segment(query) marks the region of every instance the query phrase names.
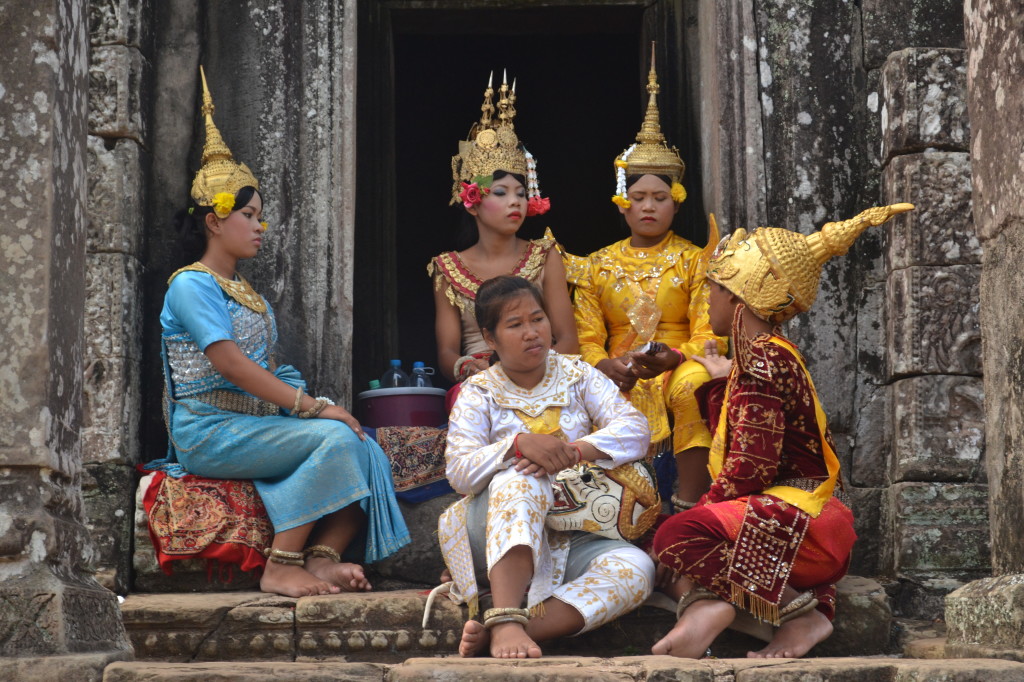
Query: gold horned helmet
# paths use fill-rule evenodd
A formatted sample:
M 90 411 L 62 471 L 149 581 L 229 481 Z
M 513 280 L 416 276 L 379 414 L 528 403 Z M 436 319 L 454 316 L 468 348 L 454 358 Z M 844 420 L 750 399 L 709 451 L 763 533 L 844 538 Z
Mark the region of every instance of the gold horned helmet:
M 504 74 L 498 92 L 498 103 L 494 105 L 493 72 L 485 91 L 479 121 L 473 124 L 466 139 L 459 142 L 459 153 L 452 157 L 453 188 L 450 204 L 461 202 L 468 208 L 476 204 L 489 192 L 494 173 L 499 170 L 525 177 L 527 181 L 528 215 L 536 215 L 546 212 L 550 206 L 549 200 L 541 198 L 536 168 L 536 158 L 519 142 L 514 126 L 516 95 L 516 81 L 510 87 Z
M 676 147 L 670 147 L 660 127 L 660 116 L 656 99 L 660 89 L 655 68 L 655 45 L 652 41 L 651 50 L 651 60 L 647 88 L 649 95 L 648 105 L 641 128 L 636 137 L 636 142 L 627 148 L 615 158 L 614 165 L 616 180 L 616 192 L 612 198 L 613 202 L 623 208 L 629 208 L 631 204 L 626 195 L 626 179 L 628 175 L 641 175 L 648 174 L 669 176 L 673 201 L 680 203 L 686 199 L 686 192 L 681 183 L 685 170 L 685 166 Z
M 224 141 L 213 120 L 214 105 L 202 67 L 200 69 L 203 92 L 203 101 L 201 112 L 205 118 L 206 137 L 201 162 L 201 166 L 194 179 L 191 190 L 191 197 L 198 206 L 214 207 L 218 217 L 224 218 L 229 214 L 234 204 L 234 198 L 238 191 L 247 186 L 259 189 L 259 182 L 248 167 L 243 163 L 235 162 L 232 153 Z M 222 195 L 230 195 L 230 202 Z
M 866 228 L 883 224 L 895 215 L 915 209 L 911 203 L 899 203 L 893 205 L 869 208 L 850 220 L 826 223 L 819 231 L 809 235 L 781 228 L 760 227 L 749 233 L 741 227 L 722 240 L 709 261 L 707 276 L 740 298 L 755 315 L 773 324 L 779 324 L 810 308 L 816 298 L 822 266 L 833 256 L 844 255 L 857 238 Z

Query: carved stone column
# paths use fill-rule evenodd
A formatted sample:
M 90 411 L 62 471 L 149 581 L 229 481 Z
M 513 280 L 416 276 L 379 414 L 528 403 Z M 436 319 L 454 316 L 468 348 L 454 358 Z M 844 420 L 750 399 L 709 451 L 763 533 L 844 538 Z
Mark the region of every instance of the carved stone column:
M 1024 133 L 1019 124 L 1024 114 L 1024 9 L 1017 0 L 966 0 L 965 13 L 968 54 L 967 73 L 972 132 L 971 145 L 975 227 L 983 248 L 980 291 L 984 365 L 986 440 L 986 463 L 990 494 L 991 559 L 994 577 L 975 581 L 946 597 L 948 634 L 947 656 L 990 656 L 1024 661 L 1024 544 L 1021 531 L 1024 526 L 1024 411 L 1024 325 L 1024 280 L 1020 273 L 1024 250 Z
M 106 662 L 131 657 L 114 594 L 100 587 L 86 569 L 93 551 L 83 521 L 81 482 L 82 374 L 86 205 L 87 77 L 89 58 L 86 0 L 50 0 L 28 3 L 6 0 L 0 3 L 0 28 L 6 38 L 0 72 L 0 144 L 5 151 L 0 166 L 0 254 L 0 300 L 4 315 L 0 338 L 5 357 L 0 370 L 0 656 L 15 657 L 4 662 L 3 675 L 16 679 L 99 679 Z

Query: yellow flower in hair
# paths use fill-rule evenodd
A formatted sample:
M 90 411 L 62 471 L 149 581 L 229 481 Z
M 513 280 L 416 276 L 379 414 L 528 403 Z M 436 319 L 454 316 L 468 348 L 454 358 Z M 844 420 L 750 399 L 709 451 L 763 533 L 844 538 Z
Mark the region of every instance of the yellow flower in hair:
M 235 196 L 227 192 L 222 192 L 215 195 L 212 207 L 218 218 L 225 218 L 231 213 L 234 208 L 235 202 Z
M 624 209 L 629 209 L 631 206 L 631 202 L 625 197 L 621 195 L 614 195 L 612 198 L 612 202 Z
M 268 229 L 268 223 L 265 221 L 261 221 L 261 228 L 262 226 L 264 232 L 266 232 Z
M 683 202 L 687 198 L 687 193 L 683 185 L 677 182 L 673 182 L 671 188 L 671 196 L 673 201 L 678 204 Z
M 628 162 L 624 160 L 620 159 L 616 159 L 614 163 L 615 167 L 624 169 L 628 168 Z

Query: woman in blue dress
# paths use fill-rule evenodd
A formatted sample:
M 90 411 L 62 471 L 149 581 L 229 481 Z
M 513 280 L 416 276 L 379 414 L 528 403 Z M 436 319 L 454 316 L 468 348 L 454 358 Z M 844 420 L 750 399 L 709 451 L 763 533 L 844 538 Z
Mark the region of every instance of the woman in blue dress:
M 169 441 L 169 458 L 155 464 L 172 475 L 193 474 L 210 478 L 252 479 L 276 531 L 260 585 L 262 590 L 294 597 L 371 589 L 361 566 L 341 561 L 341 554 L 365 534 L 364 560 L 379 561 L 410 541 L 394 496 L 390 467 L 384 454 L 347 410 L 324 398 L 305 395 L 305 383 L 295 368 L 274 363 L 277 329 L 272 309 L 236 271 L 237 261 L 257 255 L 267 225 L 261 221 L 263 206 L 257 180 L 245 164 L 235 162 L 212 120 L 213 104 L 203 75 L 203 110 L 207 135 L 201 167 L 192 185 L 193 206 L 180 218 L 179 225 L 202 245 L 202 258 L 171 276 L 161 316 Z

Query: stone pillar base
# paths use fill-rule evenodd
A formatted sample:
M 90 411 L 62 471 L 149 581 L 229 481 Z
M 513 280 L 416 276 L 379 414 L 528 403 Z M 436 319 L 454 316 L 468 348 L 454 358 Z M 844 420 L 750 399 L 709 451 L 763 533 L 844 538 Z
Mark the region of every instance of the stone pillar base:
M 90 579 L 64 581 L 52 576 L 8 580 L 0 584 L 0 618 L 5 636 L 0 639 L 0 657 L 54 656 L 59 658 L 71 654 L 95 653 L 103 660 L 131 660 L 133 652 L 122 624 L 116 595 Z M 60 679 L 59 676 L 21 678 L 16 676 L 12 679 Z
M 14 658 L 5 658 L 2 663 L 4 679 L 17 680 L 74 680 L 78 682 L 101 682 L 105 669 L 109 664 L 120 661 L 132 661 L 131 651 L 114 651 L 114 652 Z
M 945 653 L 946 657 L 965 658 L 996 658 L 1024 662 L 1024 574 L 1013 574 L 973 581 L 946 596 L 947 643 Z

